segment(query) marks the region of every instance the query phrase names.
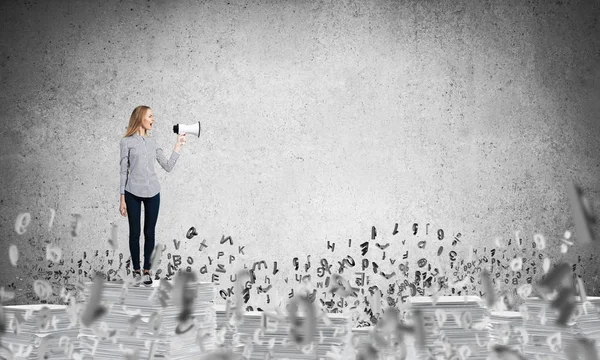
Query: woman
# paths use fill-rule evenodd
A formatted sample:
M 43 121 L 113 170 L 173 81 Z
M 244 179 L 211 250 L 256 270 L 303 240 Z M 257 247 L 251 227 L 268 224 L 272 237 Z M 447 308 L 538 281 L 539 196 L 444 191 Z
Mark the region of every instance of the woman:
M 134 278 L 136 286 L 142 281 L 140 271 L 140 226 L 141 204 L 144 203 L 145 218 L 144 223 L 144 274 L 143 283 L 147 286 L 152 286 L 152 280 L 150 272 L 151 267 L 150 260 L 155 244 L 155 232 L 160 202 L 160 185 L 154 169 L 154 158 L 168 173 L 172 170 L 179 156 L 180 149 L 185 142 L 185 134 L 178 135 L 177 141 L 168 161 L 154 139 L 148 136 L 147 132 L 152 129 L 155 120 L 151 109 L 147 106 L 138 106 L 132 112 L 126 133 L 120 143 L 120 212 L 122 216 L 128 216 L 129 228 L 129 244 L 134 272 Z

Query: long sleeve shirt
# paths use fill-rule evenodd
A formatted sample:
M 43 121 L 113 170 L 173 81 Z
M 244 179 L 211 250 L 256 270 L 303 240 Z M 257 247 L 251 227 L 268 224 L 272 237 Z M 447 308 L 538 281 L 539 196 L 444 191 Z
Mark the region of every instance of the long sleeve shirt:
M 154 138 L 134 134 L 134 135 L 123 138 L 120 143 L 120 194 L 124 194 L 125 190 L 139 197 L 152 197 L 159 193 L 161 189 L 157 175 L 154 169 L 154 158 L 168 173 L 172 170 L 180 154 L 173 151 L 168 161 L 164 155 L 162 148 L 158 147 Z

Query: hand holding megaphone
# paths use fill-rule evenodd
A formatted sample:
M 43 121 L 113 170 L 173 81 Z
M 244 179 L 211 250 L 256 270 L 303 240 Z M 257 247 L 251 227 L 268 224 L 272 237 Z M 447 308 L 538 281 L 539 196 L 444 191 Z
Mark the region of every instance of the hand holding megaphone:
M 179 135 L 178 136 L 175 146 L 175 151 L 178 152 L 185 143 L 186 142 L 185 138 L 186 134 L 184 133 Z

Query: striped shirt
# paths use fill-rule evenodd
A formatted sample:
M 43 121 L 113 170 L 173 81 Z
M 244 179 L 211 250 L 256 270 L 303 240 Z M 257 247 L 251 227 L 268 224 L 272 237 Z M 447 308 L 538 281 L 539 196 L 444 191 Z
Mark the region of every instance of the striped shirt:
M 172 170 L 179 156 L 179 152 L 173 151 L 169 160 L 167 160 L 163 153 L 163 149 L 158 147 L 154 138 L 135 134 L 121 139 L 120 146 L 120 194 L 124 194 L 125 190 L 139 197 L 152 197 L 159 193 L 161 189 L 157 175 L 154 169 L 154 158 L 168 173 Z

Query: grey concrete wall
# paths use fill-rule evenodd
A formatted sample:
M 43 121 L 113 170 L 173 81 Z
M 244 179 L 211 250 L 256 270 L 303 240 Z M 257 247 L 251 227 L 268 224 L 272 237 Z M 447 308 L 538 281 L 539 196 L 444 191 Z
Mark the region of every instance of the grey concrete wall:
M 158 121 L 152 135 L 170 153 L 177 137 L 171 130 L 172 124 L 202 122 L 202 137 L 189 140 L 171 174 L 156 166 L 162 188 L 157 240 L 168 248 L 161 265 L 163 277 L 176 254 L 197 273 L 206 264 L 205 281 L 220 274 L 220 288 L 231 286 L 227 276 L 244 265 L 264 260 L 269 268 L 257 270 L 257 286 L 272 283 L 271 296 L 284 298 L 298 283 L 294 276 L 316 275 L 322 257 L 335 265 L 349 254 L 358 264 L 345 272 L 353 275 L 367 258 L 370 281 L 385 287 L 413 281 L 415 270 L 434 271 L 415 264 L 423 257 L 435 268 L 450 270 L 449 251 L 455 251 L 460 276 L 474 272 L 465 270 L 470 245 L 479 252 L 474 257 L 491 256 L 495 236 L 507 241 L 520 231 L 531 273 L 518 278 L 517 283 L 541 276 L 541 261 L 532 246 L 534 233 L 543 233 L 549 244 L 542 256 L 574 262 L 591 292 L 598 293 L 595 282 L 597 245 L 576 245 L 565 255 L 558 250 L 565 230 L 574 230 L 565 187 L 572 181 L 580 183 L 593 203 L 600 204 L 599 89 L 599 6 L 597 1 L 479 1 L 287 1 L 144 1 L 11 1 L 0 4 L 0 96 L 1 142 L 0 285 L 16 294 L 15 303 L 39 302 L 31 288 L 32 280 L 51 278 L 55 301 L 60 289 L 97 270 L 124 269 L 129 252 L 127 220 L 119 215 L 119 142 L 135 105 L 150 105 Z M 50 243 L 63 249 L 63 265 L 45 260 L 45 246 Z M 16 234 L 15 221 L 25 211 L 32 215 L 26 234 Z M 505 265 L 516 252 L 514 244 L 494 254 Z M 119 225 L 118 250 L 108 245 L 112 223 Z M 21 256 L 15 268 L 9 262 L 8 247 L 15 243 Z M 72 236 L 73 213 L 81 215 L 81 233 Z M 266 294 L 252 291 L 252 305 L 265 304 Z M 516 275 L 500 266 L 499 277 L 510 277 L 509 292 Z M 192 225 L 200 235 L 188 241 L 184 235 Z M 369 251 L 362 257 L 360 243 L 370 242 Z M 466 290 L 473 294 L 482 287 L 477 282 Z M 233 243 L 220 244 L 221 236 L 231 236 Z M 216 272 L 218 262 L 225 265 L 226 274 Z M 444 239 L 437 240 L 438 229 L 444 229 Z M 397 266 L 409 261 L 409 272 Z M 198 251 L 203 238 L 209 247 Z M 51 209 L 56 210 L 50 230 Z M 420 224 L 415 236 L 412 223 Z M 418 241 L 430 242 L 420 249 Z

